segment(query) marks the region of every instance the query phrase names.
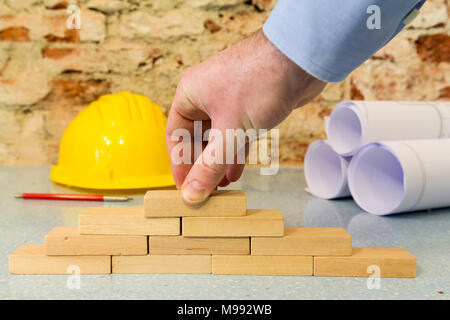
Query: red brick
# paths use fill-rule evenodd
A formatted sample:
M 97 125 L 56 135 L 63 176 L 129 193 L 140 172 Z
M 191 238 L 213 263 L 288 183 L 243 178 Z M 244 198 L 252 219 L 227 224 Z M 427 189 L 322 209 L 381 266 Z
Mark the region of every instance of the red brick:
M 163 56 L 162 51 L 160 49 L 156 48 L 151 50 L 147 58 L 149 60 L 153 63 L 154 63 Z
M 110 92 L 110 84 L 103 80 L 82 80 L 62 79 L 52 80 L 52 89 L 50 95 L 48 99 L 52 101 L 69 100 L 76 104 L 87 104 L 97 99 L 102 95 Z
M 374 60 L 386 60 L 390 62 L 394 63 L 395 61 L 394 57 L 390 54 L 384 54 L 380 55 L 374 55 L 369 59 Z
M 441 89 L 440 88 L 439 95 L 439 99 L 448 100 L 450 101 L 450 86 L 446 86 L 448 87 L 445 87 Z
M 64 0 L 59 2 L 51 6 L 47 7 L 47 9 L 56 10 L 63 9 L 67 9 L 68 5 L 68 2 Z
M 206 29 L 212 33 L 213 33 L 217 32 L 221 30 L 221 28 L 217 23 L 210 19 L 208 19 L 204 21 L 204 25 L 205 29 Z
M 0 31 L 0 41 L 28 41 L 30 40 L 29 35 L 29 29 L 26 28 L 22 26 L 18 26 L 20 27 L 11 27 L 1 30 Z
M 180 52 L 178 55 L 177 53 L 176 60 L 178 65 L 180 66 L 184 65 L 183 56 Z
M 76 52 L 76 48 L 46 48 L 42 50 L 42 57 L 55 60 L 59 60 L 64 58 Z
M 324 109 L 319 112 L 318 115 L 321 119 L 323 119 L 331 114 L 332 110 L 332 108 L 326 108 L 328 109 Z
M 47 34 L 44 38 L 49 42 L 57 42 L 70 43 L 74 43 L 79 42 L 79 33 L 77 29 L 68 29 L 64 31 L 64 36 L 59 36 L 52 34 Z
M 363 100 L 365 99 L 363 94 L 362 93 L 354 83 L 352 81 L 350 91 L 350 99 L 353 100 Z
M 450 63 L 450 36 L 443 34 L 434 34 L 432 35 L 422 35 L 416 40 L 416 44 L 417 52 L 421 60 L 427 62 L 431 62 L 438 63 L 445 62 Z
M 262 10 L 266 10 L 266 9 L 270 8 L 271 4 L 272 4 L 272 0 L 252 0 L 251 2 L 257 9 Z

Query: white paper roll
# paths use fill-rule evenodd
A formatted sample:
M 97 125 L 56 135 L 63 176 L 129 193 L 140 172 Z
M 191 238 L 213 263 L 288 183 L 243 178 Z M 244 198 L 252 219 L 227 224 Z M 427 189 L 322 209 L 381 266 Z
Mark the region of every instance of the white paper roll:
M 382 215 L 450 206 L 450 139 L 442 139 L 440 140 L 425 140 L 395 141 L 372 143 L 364 147 L 355 154 L 348 168 L 348 180 L 349 188 L 354 199 L 361 208 L 370 213 Z
M 343 101 L 336 106 L 330 116 L 326 128 L 329 143 L 335 151 L 344 156 L 352 156 L 360 147 L 371 142 L 382 141 L 430 139 L 450 138 L 450 103 L 446 102 L 404 102 L 382 101 Z
M 347 182 L 347 170 L 350 159 L 343 157 L 336 153 L 330 145 L 325 140 L 319 140 L 312 143 L 309 147 L 306 153 L 304 163 L 305 177 L 310 192 L 316 196 L 325 199 L 329 199 L 345 197 L 350 195 Z

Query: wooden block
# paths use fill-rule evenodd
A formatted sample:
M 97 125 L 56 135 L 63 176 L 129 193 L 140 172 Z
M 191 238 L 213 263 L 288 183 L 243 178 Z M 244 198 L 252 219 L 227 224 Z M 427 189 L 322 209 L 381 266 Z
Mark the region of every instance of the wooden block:
M 276 236 L 283 236 L 284 230 L 284 222 L 282 213 L 278 210 L 248 209 L 247 215 L 239 217 L 182 217 L 182 234 L 186 237 L 241 237 Z
M 178 254 L 182 255 L 205 254 L 237 254 L 235 255 L 244 254 L 250 254 L 250 237 L 240 238 L 217 238 L 213 237 L 207 238 L 189 238 L 181 236 L 149 236 L 149 254 L 151 255 L 155 254 L 159 255 Z
M 146 217 L 177 217 L 200 216 L 242 216 L 246 214 L 246 196 L 244 192 L 240 190 L 221 190 L 213 192 L 209 198 L 204 203 L 194 206 L 188 205 L 183 201 L 180 190 L 153 190 L 146 193 L 144 200 L 144 208 Z
M 145 256 L 112 256 L 112 273 L 138 274 L 154 273 L 157 274 L 196 274 L 211 273 L 211 255 L 149 255 Z
M 275 256 L 229 255 L 212 255 L 212 274 L 218 274 L 241 275 L 284 275 L 301 276 L 299 275 L 310 276 L 313 274 L 313 256 Z
M 275 238 L 271 237 L 260 237 L 252 238 L 251 243 L 251 254 L 254 255 L 318 255 L 332 256 L 347 255 L 352 255 L 352 240 L 351 236 L 345 229 L 339 228 L 313 228 L 301 227 L 299 228 L 285 228 L 284 237 Z
M 139 235 L 80 235 L 78 231 L 78 227 L 56 227 L 47 234 L 45 238 L 46 254 L 49 255 L 132 255 L 148 255 L 147 242 L 147 236 Z
M 45 245 L 41 244 L 42 245 L 23 245 L 15 251 L 9 255 L 9 271 L 13 274 L 70 274 L 74 271 L 69 267 L 74 266 L 78 267 L 81 274 L 106 274 L 111 273 L 111 256 L 45 256 Z
M 180 235 L 180 218 L 145 218 L 143 208 L 116 208 L 100 207 L 98 208 L 89 208 L 79 215 L 79 234 L 104 234 L 127 235 Z
M 333 276 L 356 277 L 367 277 L 372 275 L 373 271 L 368 271 L 368 267 L 373 265 L 379 267 L 380 271 L 380 277 L 411 278 L 416 277 L 416 260 L 414 256 L 409 253 L 406 249 L 396 248 L 353 248 L 352 256 L 344 257 L 330 257 L 326 256 L 320 257 L 314 257 L 314 276 Z

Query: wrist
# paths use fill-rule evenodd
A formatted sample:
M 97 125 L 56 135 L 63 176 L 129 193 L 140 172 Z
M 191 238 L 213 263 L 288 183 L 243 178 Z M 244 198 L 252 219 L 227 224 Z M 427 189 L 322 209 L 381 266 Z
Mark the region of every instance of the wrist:
M 309 102 L 317 96 L 323 89 L 327 83 L 315 77 L 304 70 L 281 51 L 268 39 L 262 30 L 260 30 L 254 35 L 268 53 L 269 58 L 274 66 L 275 71 L 282 77 L 285 85 L 286 95 L 295 101 L 293 108 L 298 108 Z

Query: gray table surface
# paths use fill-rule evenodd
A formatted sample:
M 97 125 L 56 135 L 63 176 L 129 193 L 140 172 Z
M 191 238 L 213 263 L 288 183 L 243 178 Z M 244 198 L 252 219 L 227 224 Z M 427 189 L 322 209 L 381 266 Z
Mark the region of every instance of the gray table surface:
M 303 170 L 299 168 L 281 168 L 277 175 L 261 176 L 258 168 L 247 168 L 242 179 L 230 187 L 234 189 L 242 188 L 247 192 L 249 208 L 275 208 L 283 211 L 286 226 L 343 227 L 351 233 L 354 246 L 391 247 L 404 247 L 418 258 L 417 279 L 393 279 L 381 278 L 380 289 L 368 289 L 367 278 L 260 276 L 178 275 L 81 275 L 81 289 L 69 289 L 67 285 L 69 275 L 10 275 L 8 269 L 8 255 L 24 243 L 43 243 L 44 237 L 54 226 L 67 225 L 77 225 L 79 212 L 93 203 L 69 201 L 25 200 L 12 198 L 15 192 L 35 192 L 72 193 L 80 191 L 54 184 L 48 179 L 50 167 L 0 167 L 0 299 L 7 299 L 307 299 L 450 299 L 450 209 L 444 209 L 382 217 L 364 213 L 351 199 L 328 201 L 314 198 L 305 192 Z M 143 191 L 135 191 L 131 193 L 135 200 L 126 204 L 104 204 L 110 206 L 143 206 Z

